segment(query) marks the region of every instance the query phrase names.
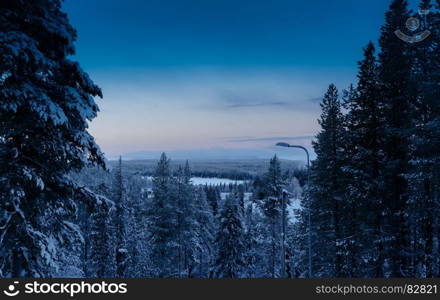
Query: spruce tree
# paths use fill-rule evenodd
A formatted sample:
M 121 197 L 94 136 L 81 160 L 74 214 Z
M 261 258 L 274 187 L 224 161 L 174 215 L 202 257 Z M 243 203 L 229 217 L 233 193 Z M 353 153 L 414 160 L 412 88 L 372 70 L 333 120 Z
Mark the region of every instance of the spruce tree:
M 102 278 L 114 277 L 114 264 L 115 266 L 114 257 L 115 257 L 112 253 L 112 233 L 110 223 L 111 225 L 111 215 L 108 207 L 104 205 L 96 208 L 96 211 L 91 216 L 91 227 L 89 235 L 90 243 L 90 254 L 87 260 L 89 277 Z
M 195 192 L 191 182 L 191 172 L 188 160 L 184 167 L 179 167 L 176 175 L 172 181 L 172 185 L 174 194 L 176 215 L 176 225 L 175 232 L 177 239 L 176 243 L 178 248 L 177 251 L 177 273 L 179 277 L 191 277 L 195 267 L 198 253 L 194 246 L 197 244 L 197 222 L 196 218 L 197 214 L 195 200 Z
M 410 241 L 411 265 L 408 276 L 421 277 L 437 277 L 439 273 L 438 266 L 439 260 L 436 242 L 439 231 L 437 217 L 440 212 L 435 200 L 440 196 L 439 149 L 440 145 L 438 138 L 440 131 L 440 88 L 438 84 L 440 80 L 440 61 L 439 56 L 440 30 L 439 15 L 438 11 L 434 11 L 430 1 L 423 0 L 419 9 L 431 11 L 427 16 L 417 16 L 423 19 L 423 26 L 431 32 L 431 36 L 411 49 L 413 58 L 412 76 L 417 86 L 417 97 L 414 103 L 414 109 L 412 117 L 414 124 L 413 128 L 410 132 L 411 139 L 410 160 L 407 178 L 409 182 L 409 204 L 406 212 L 411 234 Z
M 409 152 L 409 141 L 408 136 L 409 130 L 412 126 L 411 112 L 415 97 L 414 83 L 411 77 L 412 58 L 409 43 L 396 38 L 395 32 L 396 28 L 403 28 L 409 16 L 408 9 L 408 4 L 406 0 L 393 0 L 387 13 L 379 42 L 381 49 L 379 56 L 379 74 L 381 94 L 381 101 L 383 101 L 384 123 L 384 142 L 381 148 L 384 154 L 383 179 L 383 202 L 384 210 L 383 214 L 384 224 L 383 240 L 388 241 L 384 247 L 384 258 L 387 262 L 388 267 L 384 276 L 398 277 L 407 276 L 408 258 L 406 254 L 408 250 L 408 225 L 405 216 L 408 199 L 408 182 L 404 175 L 408 172 Z
M 196 243 L 195 243 L 197 263 L 196 270 L 199 278 L 206 278 L 211 277 L 215 256 L 217 252 L 215 242 L 215 236 L 217 229 L 216 219 L 208 202 L 204 189 L 198 188 L 195 194 L 194 205 L 195 217 L 194 224 L 196 231 Z
M 381 151 L 384 127 L 382 114 L 383 108 L 380 99 L 380 90 L 377 63 L 374 44 L 370 42 L 364 51 L 364 58 L 359 64 L 358 85 L 349 92 L 346 102 L 349 112 L 346 117 L 347 129 L 345 140 L 346 150 L 346 158 L 345 175 L 348 179 L 348 195 L 347 211 L 350 215 L 347 234 L 351 238 L 347 242 L 347 259 L 345 269 L 345 276 L 352 277 L 362 277 L 367 276 L 384 277 L 383 269 L 384 263 L 383 250 L 383 226 L 382 219 L 383 207 L 381 185 L 382 178 L 383 158 Z M 370 232 L 366 236 L 365 232 Z
M 213 214 L 215 217 L 218 213 L 218 208 L 221 201 L 220 190 L 219 192 L 219 187 L 207 186 L 205 189 L 206 194 L 208 203 L 210 204 L 213 212 Z
M 265 174 L 264 181 L 264 198 L 261 204 L 262 209 L 265 216 L 268 227 L 267 238 L 266 254 L 268 258 L 267 272 L 267 276 L 274 278 L 278 278 L 281 274 L 280 270 L 281 264 L 281 254 L 280 250 L 282 245 L 282 233 L 281 222 L 283 207 L 282 208 L 283 200 L 283 189 L 286 184 L 281 169 L 280 161 L 276 155 L 270 161 L 268 172 Z
M 177 218 L 175 200 L 172 191 L 172 176 L 170 166 L 170 161 L 163 152 L 153 175 L 153 190 L 154 196 L 148 210 L 148 227 L 149 235 L 148 239 L 150 244 L 150 253 L 152 264 L 152 268 L 151 272 L 153 277 L 174 277 L 178 276 L 178 258 L 177 254 L 179 249 L 177 241 L 178 239 L 176 230 L 177 222 Z
M 128 261 L 126 221 L 126 192 L 124 180 L 122 170 L 122 159 L 120 156 L 117 169 L 115 170 L 113 186 L 113 197 L 115 205 L 114 217 L 115 245 L 116 269 L 116 276 L 119 278 L 123 278 L 127 276 Z
M 319 122 L 321 129 L 316 138 L 313 144 L 317 157 L 312 166 L 312 177 L 311 175 L 312 186 L 309 191 L 309 208 L 311 212 L 311 220 L 312 228 L 307 229 L 312 231 L 314 236 L 313 243 L 313 272 L 316 277 L 340 277 L 342 273 L 343 259 L 343 224 L 345 209 L 344 175 L 341 168 L 344 163 L 344 117 L 341 111 L 341 104 L 336 86 L 332 84 L 328 89 L 321 104 L 322 112 L 321 118 Z M 307 217 L 302 219 L 306 221 Z
M 126 208 L 127 220 L 126 224 L 127 238 L 127 245 L 129 256 L 129 265 L 127 269 L 129 277 L 138 278 L 143 278 L 148 276 L 148 267 L 149 263 L 148 254 L 147 228 L 146 224 L 147 220 L 146 214 L 147 200 L 143 195 L 143 189 L 145 186 L 145 179 L 135 174 L 128 178 L 127 183 L 127 203 Z
M 50 277 L 56 264 L 57 251 L 53 242 L 65 243 L 72 239 L 72 232 L 64 221 L 73 220 L 79 198 L 93 205 L 95 200 L 93 193 L 76 185 L 69 176 L 71 172 L 80 170 L 90 163 L 104 166 L 103 157 L 93 138 L 87 131 L 88 123 L 96 117 L 98 109 L 93 97 L 102 95 L 101 91 L 81 68 L 78 63 L 69 59 L 74 53 L 75 30 L 69 23 L 66 15 L 61 10 L 62 0 L 27 1 L 23 0 L 2 0 L 0 6 L 0 147 L 5 159 L 0 166 L 0 201 L 1 263 L 0 277 Z
M 221 209 L 219 217 L 219 228 L 217 233 L 216 242 L 218 252 L 215 264 L 215 276 L 218 278 L 239 278 L 243 277 L 245 264 L 243 253 L 245 248 L 244 239 L 244 227 L 243 229 L 241 210 L 239 204 L 237 193 L 233 193 L 227 197 L 224 204 Z
M 264 241 L 266 237 L 265 218 L 261 213 L 261 211 L 258 206 L 257 199 L 253 198 L 250 203 L 246 206 L 244 215 L 245 241 L 244 258 L 246 266 L 246 270 L 243 276 L 247 278 L 258 278 L 267 275 L 267 263 L 268 259 L 265 255 L 265 245 Z

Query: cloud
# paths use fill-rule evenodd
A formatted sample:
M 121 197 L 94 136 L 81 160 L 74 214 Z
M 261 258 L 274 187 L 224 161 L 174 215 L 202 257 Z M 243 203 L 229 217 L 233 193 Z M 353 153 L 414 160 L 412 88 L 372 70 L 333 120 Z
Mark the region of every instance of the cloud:
M 266 102 L 252 103 L 248 103 L 238 104 L 240 103 L 228 105 L 225 107 L 232 108 L 241 108 L 260 107 L 279 107 L 291 105 L 289 103 L 279 101 L 281 102 Z
M 230 139 L 229 142 L 237 143 L 254 142 L 272 142 L 270 141 L 276 142 L 286 140 L 291 140 L 289 141 L 296 140 L 310 140 L 314 138 L 313 136 L 292 136 L 290 137 L 273 137 L 259 138 L 255 138 L 235 139 Z
M 316 110 L 315 103 L 319 98 L 308 99 L 307 97 L 294 97 L 290 96 L 296 92 L 285 88 L 287 87 L 279 88 L 267 88 L 262 90 L 261 87 L 253 86 L 252 89 L 237 90 L 224 92 L 226 91 L 218 92 L 218 100 L 216 109 L 224 109 L 257 108 L 294 108 L 298 110 Z
M 228 109 L 241 108 L 264 107 L 279 107 L 286 106 L 290 105 L 290 103 L 282 99 L 274 93 L 261 91 L 257 93 L 255 92 L 254 87 L 253 89 L 237 91 L 223 91 L 219 94 L 219 98 L 220 102 L 223 107 Z

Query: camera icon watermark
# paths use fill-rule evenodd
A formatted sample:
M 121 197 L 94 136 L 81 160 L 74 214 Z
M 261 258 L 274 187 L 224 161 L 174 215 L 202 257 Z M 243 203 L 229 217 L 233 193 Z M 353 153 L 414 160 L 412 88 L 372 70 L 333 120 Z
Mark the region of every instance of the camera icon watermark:
M 17 285 L 20 283 L 18 281 L 14 281 L 14 283 L 7 286 L 9 287 L 5 290 L 2 292 L 7 296 L 12 297 L 16 296 L 21 292 L 17 289 Z
M 421 42 L 425 40 L 431 35 L 431 31 L 427 29 L 421 32 L 416 33 L 416 31 L 420 29 L 421 25 L 421 21 L 418 18 L 414 17 L 410 17 L 406 22 L 406 26 L 407 30 L 414 33 L 413 35 L 408 35 L 403 32 L 399 29 L 395 31 L 396 36 L 400 39 L 411 44 L 417 43 Z M 426 16 L 431 12 L 427 9 L 421 9 L 418 13 L 420 16 L 426 18 Z

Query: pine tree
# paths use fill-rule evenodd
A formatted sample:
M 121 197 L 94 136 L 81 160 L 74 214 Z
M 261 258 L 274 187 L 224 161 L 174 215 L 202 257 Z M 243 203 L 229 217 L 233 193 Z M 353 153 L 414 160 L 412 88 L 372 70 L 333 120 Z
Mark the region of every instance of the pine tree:
M 388 267 L 384 276 L 398 277 L 407 276 L 408 258 L 406 254 L 408 250 L 408 226 L 405 215 L 408 199 L 408 184 L 404 174 L 408 172 L 409 150 L 408 132 L 411 127 L 411 109 L 415 99 L 414 83 L 411 77 L 412 58 L 410 48 L 410 44 L 395 37 L 395 28 L 402 28 L 409 17 L 407 0 L 394 0 L 386 14 L 385 21 L 379 42 L 381 49 L 379 56 L 380 65 L 379 70 L 380 87 L 384 110 L 384 143 L 382 149 L 384 154 L 383 183 L 384 226 L 383 239 L 388 241 L 384 247 L 384 258 Z
M 197 243 L 197 222 L 196 218 L 197 214 L 195 200 L 195 192 L 191 183 L 191 172 L 188 160 L 183 168 L 180 166 L 175 177 L 173 180 L 173 185 L 176 209 L 176 220 L 177 224 L 175 230 L 177 240 L 178 254 L 177 273 L 179 277 L 191 277 L 194 271 L 197 259 L 197 251 L 195 246 Z
M 439 260 L 436 242 L 440 230 L 436 219 L 440 212 L 435 201 L 440 196 L 439 157 L 439 145 L 438 138 L 440 131 L 440 88 L 437 84 L 440 80 L 439 70 L 440 66 L 439 52 L 440 32 L 440 25 L 437 12 L 429 13 L 423 20 L 424 26 L 432 32 L 430 37 L 411 49 L 414 62 L 412 68 L 413 80 L 417 85 L 417 98 L 414 105 L 413 118 L 415 123 L 411 133 L 410 163 L 407 177 L 409 181 L 409 204 L 406 212 L 411 233 L 411 255 L 409 276 L 420 277 L 437 277 L 439 273 L 438 266 Z M 432 11 L 431 1 L 425 0 L 420 4 L 420 9 Z
M 114 218 L 115 244 L 116 270 L 116 276 L 119 278 L 123 278 L 127 276 L 128 260 L 127 240 L 126 221 L 126 192 L 124 180 L 122 170 L 122 159 L 120 156 L 118 164 L 118 167 L 115 172 L 113 186 L 113 197 L 115 205 Z
M 97 207 L 95 212 L 91 216 L 90 245 L 90 256 L 87 260 L 89 271 L 88 277 L 102 278 L 106 278 L 114 276 L 114 255 L 112 255 L 112 235 L 110 223 L 111 223 L 111 215 L 108 207 L 102 205 L 101 207 Z
M 129 265 L 127 269 L 129 277 L 136 278 L 144 278 L 148 276 L 148 269 L 149 261 L 148 252 L 147 229 L 146 225 L 147 221 L 146 215 L 147 199 L 143 197 L 142 189 L 144 189 L 145 179 L 136 174 L 129 177 L 127 181 L 127 203 L 126 208 L 127 220 L 126 224 L 127 238 L 127 245 L 129 256 Z
M 206 194 L 208 203 L 210 204 L 212 208 L 213 214 L 215 217 L 218 213 L 218 209 L 221 199 L 220 193 L 218 187 L 207 186 L 205 189 Z
M 78 208 L 78 218 L 79 229 L 83 234 L 83 241 L 80 249 L 76 251 L 80 257 L 82 273 L 85 278 L 96 277 L 96 269 L 101 268 L 101 263 L 107 265 L 101 269 L 109 278 L 115 275 L 115 258 L 113 248 L 114 243 L 113 239 L 114 235 L 112 223 L 112 212 L 114 209 L 114 204 L 111 200 L 111 179 L 110 172 L 101 168 L 87 168 L 75 176 L 74 179 L 79 184 L 87 185 L 100 201 L 95 206 L 81 205 Z M 102 258 L 105 252 L 105 258 L 103 262 Z M 101 244 L 104 240 L 106 244 Z M 76 278 L 77 276 L 67 276 Z
M 245 263 L 243 255 L 245 246 L 244 243 L 244 231 L 237 193 L 234 193 L 228 196 L 221 210 L 219 218 L 219 229 L 217 233 L 216 242 L 218 252 L 215 267 L 215 276 L 219 278 L 239 278 L 243 277 Z
M 194 225 L 196 228 L 196 243 L 195 243 L 197 252 L 196 255 L 198 261 L 196 269 L 199 278 L 206 278 L 211 277 L 212 269 L 214 263 L 216 251 L 215 243 L 215 234 L 217 229 L 217 225 L 211 208 L 207 201 L 206 193 L 203 188 L 198 188 L 195 195 L 195 220 Z
M 322 129 L 318 134 L 316 140 L 313 144 L 317 157 L 312 166 L 312 177 L 311 175 L 312 186 L 309 191 L 309 205 L 311 212 L 311 217 L 312 231 L 314 236 L 313 245 L 313 274 L 317 277 L 340 277 L 342 273 L 343 257 L 343 226 L 345 207 L 344 175 L 341 169 L 344 164 L 344 117 L 341 111 L 341 105 L 336 86 L 331 84 L 321 104 L 322 114 L 319 123 Z M 304 221 L 308 218 L 303 218 Z
M 178 270 L 176 267 L 178 264 L 178 258 L 177 254 L 179 249 L 177 241 L 178 239 L 175 229 L 177 225 L 177 217 L 175 201 L 172 191 L 172 176 L 170 168 L 170 162 L 164 152 L 158 163 L 153 176 L 153 189 L 154 197 L 148 209 L 148 223 L 150 250 L 151 260 L 153 264 L 151 272 L 153 277 L 174 277 L 178 276 Z
M 358 86 L 350 90 L 347 96 L 346 107 L 350 110 L 346 117 L 347 128 L 345 140 L 346 150 L 346 158 L 345 175 L 348 180 L 348 196 L 347 211 L 350 215 L 347 226 L 348 231 L 346 235 L 351 238 L 346 241 L 346 263 L 344 276 L 353 277 L 371 276 L 380 278 L 384 276 L 383 269 L 384 264 L 382 232 L 383 228 L 382 219 L 383 209 L 381 183 L 383 179 L 381 174 L 383 159 L 380 148 L 383 144 L 383 133 L 384 127 L 382 113 L 383 109 L 380 97 L 379 77 L 374 45 L 370 42 L 364 52 L 364 59 L 359 63 Z M 366 236 L 365 232 L 370 232 Z
M 245 205 L 245 190 L 244 185 L 239 185 L 236 187 L 238 191 L 239 203 L 242 210 L 244 213 Z
M 268 225 L 267 255 L 268 259 L 267 272 L 267 276 L 274 278 L 278 278 L 281 274 L 280 270 L 281 264 L 281 254 L 280 250 L 282 245 L 282 238 L 281 234 L 282 230 L 281 225 L 283 197 L 283 189 L 285 185 L 285 181 L 281 169 L 280 163 L 278 158 L 275 155 L 270 162 L 268 173 L 265 175 L 264 182 L 265 197 L 261 205 Z
M 101 91 L 82 70 L 77 62 L 72 61 L 68 58 L 74 54 L 75 31 L 69 23 L 66 15 L 61 12 L 61 0 L 26 1 L 22 0 L 3 0 L 0 4 L 0 147 L 7 158 L 0 166 L 0 198 L 1 262 L 0 277 L 50 277 L 56 265 L 57 252 L 55 247 L 56 241 L 62 244 L 74 239 L 73 235 L 77 235 L 67 224 L 68 220 L 73 220 L 78 200 L 83 199 L 93 206 L 96 199 L 93 193 L 76 185 L 69 176 L 71 172 L 80 170 L 89 163 L 104 166 L 103 157 L 93 138 L 87 131 L 88 123 L 96 117 L 98 109 L 93 97 L 102 95 Z
M 260 210 L 256 198 L 253 198 L 249 204 L 245 208 L 244 220 L 245 236 L 245 243 L 244 258 L 246 266 L 246 270 L 243 276 L 247 278 L 258 278 L 264 276 L 267 272 L 267 259 L 264 254 L 265 250 L 265 245 L 263 241 L 266 237 L 265 223 L 265 219 Z

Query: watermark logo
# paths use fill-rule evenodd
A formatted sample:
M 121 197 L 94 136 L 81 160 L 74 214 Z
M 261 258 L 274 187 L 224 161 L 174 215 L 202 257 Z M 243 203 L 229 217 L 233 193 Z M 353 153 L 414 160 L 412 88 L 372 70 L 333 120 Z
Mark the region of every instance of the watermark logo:
M 14 281 L 14 284 L 10 284 L 7 289 L 3 291 L 4 294 L 10 297 L 14 297 L 18 295 L 21 292 L 17 289 L 16 288 L 19 283 L 18 281 Z
M 81 280 L 82 281 L 70 282 L 46 282 L 36 281 L 24 282 L 14 281 L 13 284 L 9 284 L 3 291 L 4 295 L 10 297 L 14 297 L 18 295 L 38 294 L 49 295 L 67 295 L 73 298 L 78 295 L 104 294 L 128 294 L 128 283 L 121 283 L 101 281 L 94 281 L 88 282 Z
M 416 33 L 416 31 L 420 28 L 421 24 L 420 20 L 418 18 L 414 17 L 410 17 L 406 22 L 406 27 L 409 31 L 415 33 L 412 35 L 408 35 L 406 34 L 400 30 L 396 30 L 395 33 L 397 37 L 404 41 L 412 44 L 421 42 L 425 40 L 431 35 L 431 31 L 427 30 L 425 30 L 421 32 Z M 426 17 L 430 12 L 429 10 L 425 9 L 421 9 L 418 14 L 422 17 Z

